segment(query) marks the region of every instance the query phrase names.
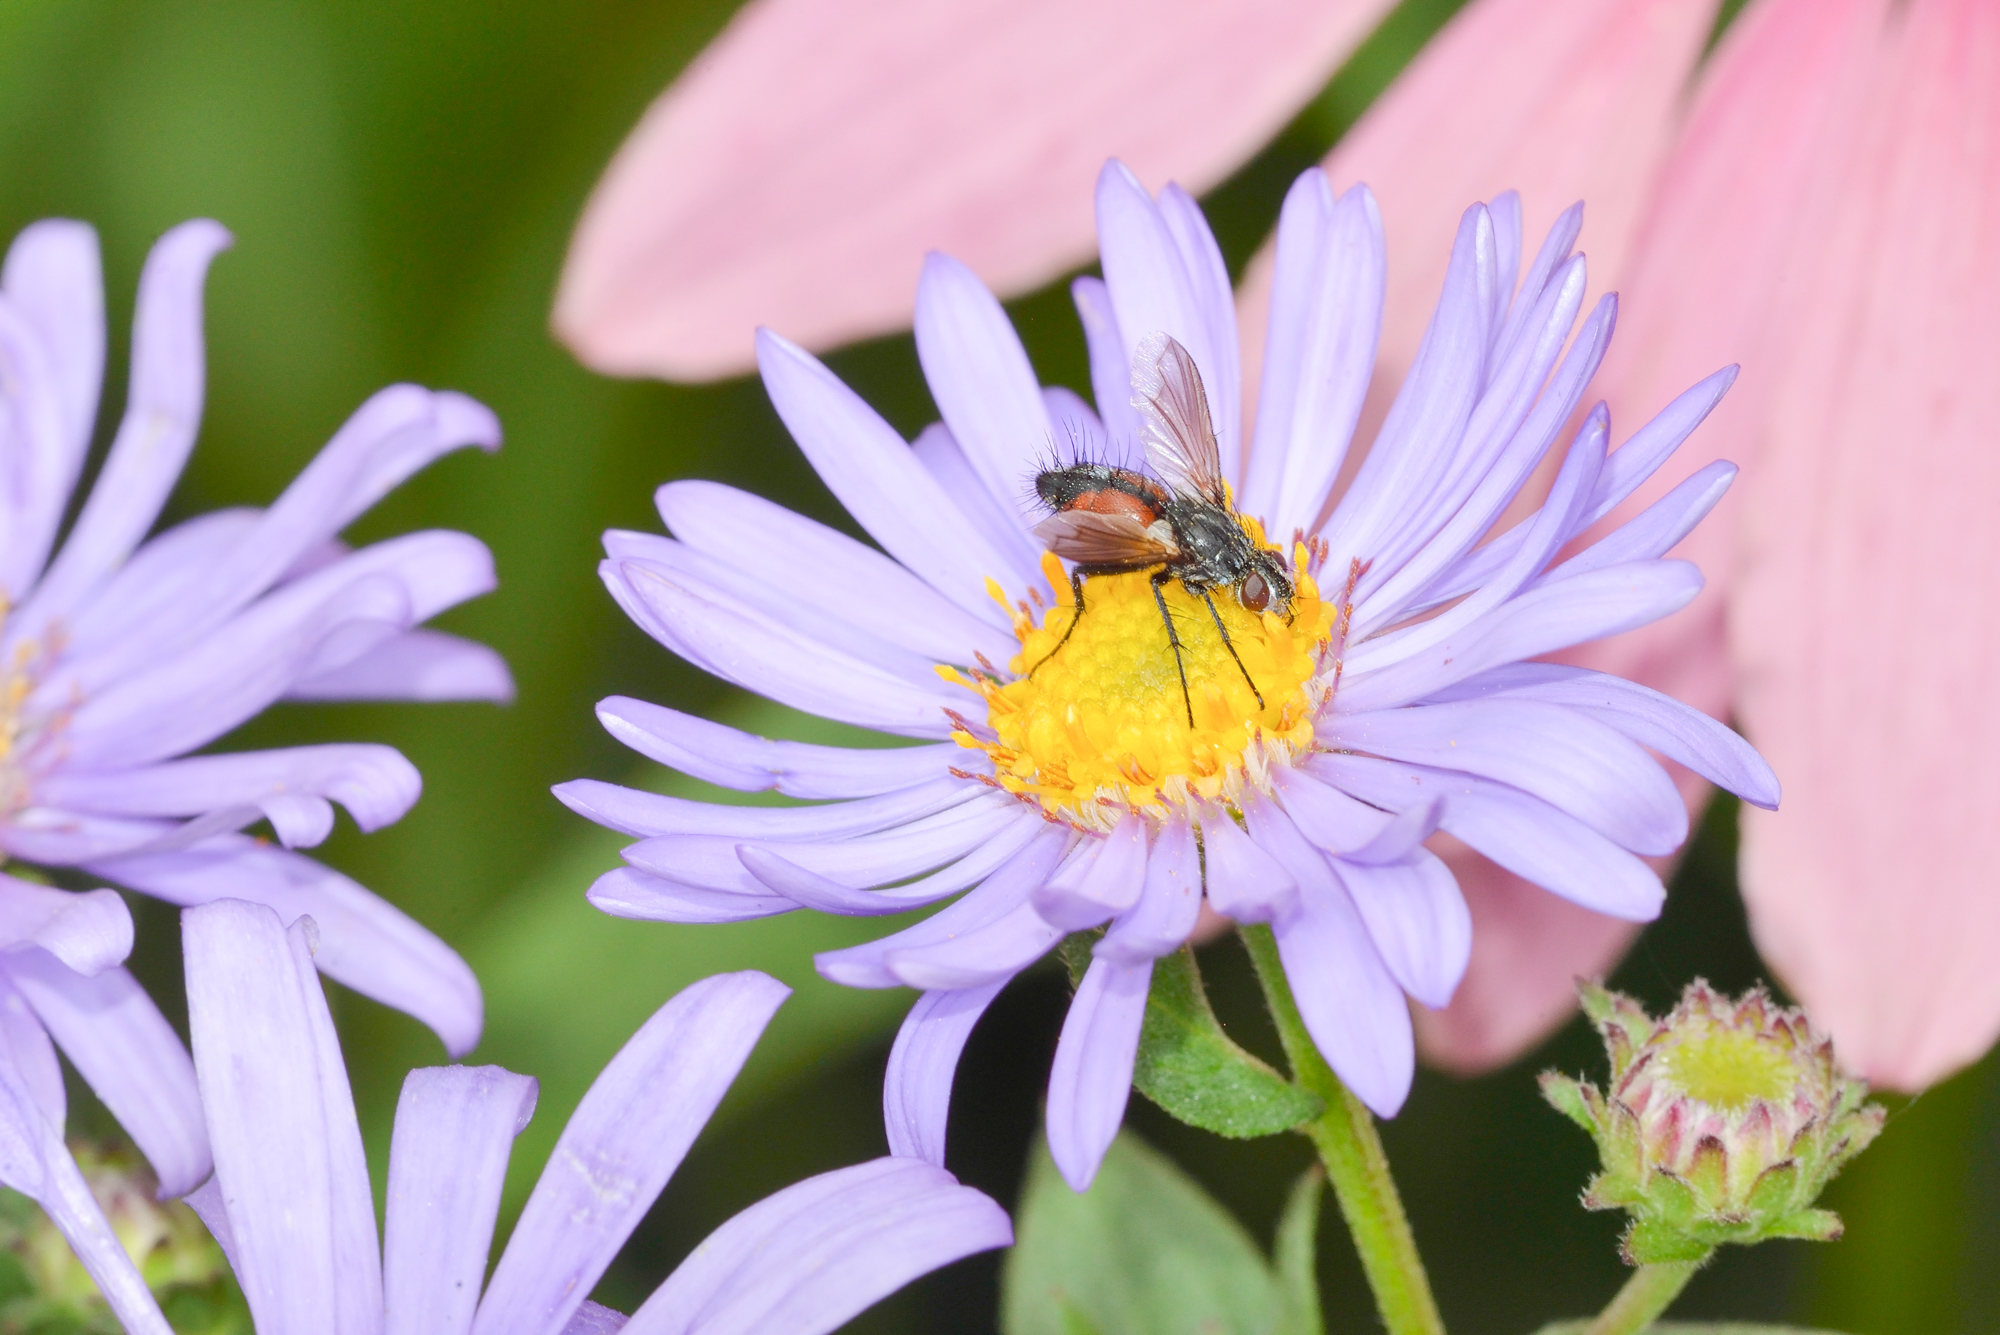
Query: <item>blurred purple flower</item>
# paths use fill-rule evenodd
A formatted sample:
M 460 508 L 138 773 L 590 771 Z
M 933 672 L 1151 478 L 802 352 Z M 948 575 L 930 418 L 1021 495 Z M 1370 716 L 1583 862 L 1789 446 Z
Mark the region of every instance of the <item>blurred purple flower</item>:
M 285 924 L 268 906 L 223 899 L 184 913 L 190 1024 L 201 1095 L 214 1143 L 215 1175 L 189 1199 L 224 1247 L 262 1335 L 537 1335 L 625 1330 L 631 1335 L 821 1335 L 920 1275 L 969 1254 L 1011 1244 L 1011 1226 L 999 1206 L 930 1164 L 890 1156 L 804 1180 L 739 1213 L 713 1233 L 629 1319 L 585 1300 L 709 1119 L 789 988 L 758 972 L 727 974 L 693 984 L 657 1011 L 602 1071 L 564 1130 L 481 1296 L 512 1140 L 534 1113 L 537 1082 L 497 1067 L 431 1067 L 410 1072 L 398 1106 L 388 1169 L 386 1236 L 378 1243 L 369 1174 L 339 1044 L 313 963 L 314 921 Z M 129 1330 L 154 1330 L 151 1302 L 119 1304 L 130 1284 L 111 1298 Z
M 96 482 L 57 543 L 92 441 L 106 341 L 95 234 L 79 222 L 43 221 L 18 236 L 0 274 L 0 860 L 81 871 L 183 905 L 226 896 L 270 904 L 288 921 L 311 912 L 324 933 L 318 964 L 330 975 L 431 1025 L 454 1054 L 472 1047 L 482 1026 L 479 987 L 460 957 L 411 919 L 347 878 L 289 850 L 318 844 L 330 832 L 336 800 L 367 830 L 399 819 L 421 791 L 416 769 L 388 746 L 336 745 L 190 756 L 280 699 L 508 699 L 512 686 L 492 650 L 417 625 L 494 585 L 490 556 L 478 540 L 450 531 L 411 534 L 350 552 L 335 535 L 412 472 L 458 446 L 498 447 L 494 416 L 464 396 L 396 385 L 370 398 L 269 510 L 233 509 L 201 515 L 148 538 L 193 446 L 205 387 L 200 297 L 208 263 L 230 240 L 215 222 L 190 221 L 160 239 L 139 281 L 128 408 Z M 209 1152 L 191 1061 L 172 1029 L 120 963 L 132 948 L 132 922 L 118 894 L 102 889 L 76 894 L 0 874 L 0 1063 L 9 1135 L 43 1148 L 0 1176 L 25 1191 L 55 1171 L 65 1104 L 51 1036 L 138 1143 L 169 1196 L 187 1192 L 210 1174 Z M 240 832 L 267 819 L 282 848 Z
M 766 391 L 821 477 L 888 556 L 741 491 L 700 481 L 667 484 L 657 504 L 674 537 L 608 533 L 605 582 L 635 622 L 693 663 L 796 708 L 936 744 L 865 752 L 762 740 L 649 703 L 613 697 L 598 712 L 612 734 L 654 759 L 726 787 L 832 801 L 799 810 L 722 808 L 580 780 L 557 790 L 576 811 L 643 840 L 590 893 L 607 913 L 679 921 L 728 921 L 796 909 L 885 915 L 971 891 L 934 917 L 882 940 L 820 956 L 821 973 L 851 986 L 924 988 L 897 1041 L 884 1094 L 892 1148 L 940 1162 L 952 1073 L 969 1031 L 1002 985 L 1069 933 L 1109 923 L 1066 1019 L 1048 1094 L 1050 1150 L 1072 1186 L 1087 1185 L 1122 1118 L 1153 961 L 1187 941 L 1201 907 L 1273 927 L 1307 1026 L 1335 1069 L 1378 1114 L 1399 1109 L 1413 1074 L 1409 998 L 1443 1007 L 1466 969 L 1471 921 L 1451 872 L 1424 844 L 1440 828 L 1558 895 L 1629 920 L 1655 916 L 1664 890 L 1646 861 L 1685 840 L 1686 808 L 1649 747 L 1764 805 L 1777 802 L 1776 778 L 1750 747 L 1709 717 L 1626 680 L 1526 660 L 1673 613 L 1701 587 L 1695 567 L 1661 558 L 1719 499 L 1736 470 L 1712 463 L 1632 522 L 1579 553 L 1565 550 L 1661 466 L 1728 388 L 1731 368 L 1692 388 L 1612 453 L 1602 404 L 1582 417 L 1544 505 L 1507 528 L 1508 508 L 1574 421 L 1613 329 L 1613 298 L 1585 315 L 1580 206 L 1565 212 L 1522 276 L 1520 203 L 1511 193 L 1465 212 L 1425 344 L 1365 459 L 1342 471 L 1373 370 L 1386 286 L 1382 225 L 1365 186 L 1337 198 L 1318 169 L 1298 179 L 1280 220 L 1273 303 L 1254 437 L 1244 438 L 1235 309 L 1220 254 L 1192 197 L 1172 185 L 1156 200 L 1116 162 L 1101 174 L 1096 205 L 1105 279 L 1076 282 L 1098 412 L 1065 389 L 1042 389 L 1000 305 L 965 267 L 933 254 L 917 292 L 916 345 L 942 418 L 910 446 L 811 356 L 767 330 L 758 339 Z M 1177 624 L 1216 667 L 1184 698 L 1142 575 L 1095 579 L 1082 631 L 1049 658 L 1070 613 L 1066 578 L 1031 535 L 1030 483 L 1054 441 L 1139 467 L 1134 352 L 1156 332 L 1179 341 L 1200 368 L 1226 479 L 1241 510 L 1292 547 L 1301 594 L 1290 626 L 1216 599 L 1262 689 L 1254 700 L 1192 601 Z M 1065 698 L 1065 658 L 1102 657 Z M 1138 610 L 1131 638 L 1118 641 L 1119 597 Z

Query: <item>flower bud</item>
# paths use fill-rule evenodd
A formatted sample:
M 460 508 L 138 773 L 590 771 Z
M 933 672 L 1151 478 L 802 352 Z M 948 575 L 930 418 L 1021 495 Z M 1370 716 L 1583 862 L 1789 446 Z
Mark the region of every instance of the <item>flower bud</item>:
M 1603 1166 L 1583 1195 L 1587 1209 L 1625 1209 L 1634 1219 L 1621 1244 L 1629 1264 L 1700 1260 L 1721 1243 L 1752 1243 L 1775 1237 L 1832 1240 L 1842 1231 L 1839 1218 L 1813 1204 L 1833 1174 L 1879 1134 L 1885 1114 L 1881 1106 L 1865 1103 L 1867 1085 L 1836 1070 L 1831 1042 L 1818 1036 L 1802 1012 L 1777 1006 L 1760 987 L 1734 1002 L 1698 979 L 1667 1018 L 1655 1022 L 1634 1000 L 1589 983 L 1582 988 L 1582 1004 L 1606 1043 L 1612 1069 L 1606 1090 L 1550 1072 L 1540 1079 L 1544 1097 L 1594 1136 Z

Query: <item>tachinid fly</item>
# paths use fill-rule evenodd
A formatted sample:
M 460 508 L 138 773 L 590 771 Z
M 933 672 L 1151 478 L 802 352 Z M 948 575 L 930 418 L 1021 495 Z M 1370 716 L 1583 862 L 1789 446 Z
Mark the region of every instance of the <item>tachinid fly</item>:
M 1155 568 L 1150 581 L 1179 671 L 1190 728 L 1195 724 L 1180 640 L 1163 594 L 1164 585 L 1175 580 L 1207 604 L 1223 643 L 1262 707 L 1264 699 L 1238 655 L 1212 598 L 1215 588 L 1230 587 L 1246 611 L 1290 616 L 1295 591 L 1282 555 L 1256 545 L 1231 506 L 1205 392 L 1193 357 L 1173 338 L 1156 333 L 1140 343 L 1133 360 L 1134 405 L 1141 414 L 1147 460 L 1159 480 L 1128 469 L 1087 463 L 1041 472 L 1034 481 L 1038 496 L 1054 513 L 1033 530 L 1052 553 L 1075 563 L 1071 576 L 1076 611 L 1064 636 L 1042 663 L 1059 653 L 1083 615 L 1085 578 Z

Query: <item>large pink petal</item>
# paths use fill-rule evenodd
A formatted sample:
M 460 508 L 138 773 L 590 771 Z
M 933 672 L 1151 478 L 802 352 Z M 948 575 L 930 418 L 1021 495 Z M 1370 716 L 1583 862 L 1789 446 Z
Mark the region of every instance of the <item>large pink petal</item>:
M 1389 5 L 1387 0 L 1263 0 L 1229 5 L 1177 0 L 884 0 L 860 8 L 837 0 L 753 0 L 646 115 L 600 181 L 572 244 L 554 314 L 557 331 L 589 366 L 610 373 L 704 380 L 750 369 L 753 328 L 764 324 L 816 349 L 908 326 L 922 255 L 933 248 L 953 254 L 1002 295 L 1032 289 L 1085 260 L 1093 253 L 1092 183 L 1107 157 L 1120 157 L 1146 182 L 1178 181 L 1197 192 L 1219 181 L 1299 110 Z
M 1810 283 L 1792 290 L 1778 311 L 1792 358 L 1772 394 L 1763 458 L 1746 497 L 1740 572 L 1730 614 L 1745 721 L 1788 785 L 1783 813 L 1746 819 L 1745 880 L 1756 937 L 1768 960 L 1835 1039 L 1842 1060 L 1878 1083 L 1915 1089 L 1980 1056 L 2000 1032 L 2000 895 L 1994 894 L 1989 851 L 2000 773 L 1984 759 L 2000 736 L 1991 667 L 2000 647 L 2000 462 L 1992 437 L 2000 412 L 2000 251 L 2000 12 L 1987 0 L 1914 0 L 1890 19 L 1838 188 L 1839 205 L 1810 219 L 1825 240 Z

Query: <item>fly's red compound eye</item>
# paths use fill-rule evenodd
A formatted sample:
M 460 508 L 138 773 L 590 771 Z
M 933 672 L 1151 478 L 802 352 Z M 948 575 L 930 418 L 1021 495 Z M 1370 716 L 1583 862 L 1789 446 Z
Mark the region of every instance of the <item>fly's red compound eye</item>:
M 1270 601 L 1270 588 L 1265 578 L 1259 573 L 1253 571 L 1244 578 L 1239 590 L 1239 601 L 1244 608 L 1254 613 L 1260 613 L 1266 610 Z

